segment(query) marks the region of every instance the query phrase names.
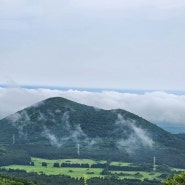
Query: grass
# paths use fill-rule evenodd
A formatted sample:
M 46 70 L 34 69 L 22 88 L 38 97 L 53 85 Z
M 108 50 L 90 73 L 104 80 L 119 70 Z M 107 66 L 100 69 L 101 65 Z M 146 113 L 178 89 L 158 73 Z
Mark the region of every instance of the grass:
M 82 164 L 86 164 L 88 163 L 90 165 L 98 163 L 106 163 L 106 161 L 97 161 L 89 159 L 57 159 L 53 160 L 37 158 L 32 158 L 33 163 L 34 161 L 34 166 L 13 165 L 9 166 L 5 166 L 6 169 L 17 169 L 24 170 L 28 172 L 35 172 L 41 174 L 43 173 L 47 175 L 61 175 L 61 174 L 70 176 L 76 178 L 84 177 L 82 176 L 87 173 L 88 178 L 97 177 L 106 177 L 100 174 L 103 169 L 99 168 L 84 168 L 64 167 L 60 167 L 58 168 L 53 166 L 54 163 L 60 163 L 58 164 L 65 163 L 76 164 L 74 163 Z M 142 180 L 146 179 L 146 178 L 151 180 L 155 179 L 159 179 L 157 178 L 163 173 L 155 172 L 135 171 L 111 171 L 111 173 L 116 175 L 117 174 L 119 179 L 129 178 L 130 179 L 138 179 Z M 131 163 L 117 162 L 111 162 L 111 165 L 123 166 L 127 166 L 132 164 Z M 47 167 L 42 167 L 42 162 L 46 162 L 47 163 Z
M 7 166 L 4 168 L 9 169 L 15 169 L 24 170 L 28 172 L 28 173 L 31 172 L 43 173 L 47 175 L 58 175 L 62 174 L 64 175 L 68 175 L 72 177 L 78 178 L 83 177 L 84 174 L 88 174 L 88 178 L 97 177 L 104 177 L 99 173 L 103 170 L 99 168 L 65 168 L 61 168 L 53 167 L 54 162 L 55 163 L 59 163 L 59 164 L 68 162 L 72 164 L 76 163 L 80 164 L 84 164 L 87 163 L 91 165 L 91 164 L 100 163 L 104 163 L 107 161 L 96 161 L 88 159 L 59 159 L 53 160 L 37 158 L 32 158 L 33 163 L 34 161 L 34 166 L 18 165 L 13 165 Z M 47 167 L 43 167 L 42 164 L 42 162 L 46 162 L 47 163 Z
M 77 178 L 83 177 L 84 174 L 88 174 L 88 178 L 96 177 L 100 177 L 101 176 L 100 173 L 102 170 L 103 169 L 95 169 L 77 168 L 60 168 L 50 167 L 32 166 L 27 166 L 15 165 L 11 165 L 4 168 L 11 169 L 16 169 L 25 170 L 29 173 L 30 172 L 36 172 L 40 174 L 45 173 L 43 174 L 50 175 L 62 175 L 60 174 L 66 175 Z M 93 172 L 93 174 L 89 174 L 89 172 Z
M 141 172 L 135 171 L 111 171 L 111 173 L 116 174 L 120 174 L 119 176 L 119 179 L 125 179 L 123 178 L 132 179 L 138 179 L 142 180 L 147 179 L 151 180 L 156 179 L 162 174 L 158 172 L 153 173 L 155 172 L 150 173 L 152 172 L 148 172 L 140 171 Z M 121 175 L 122 172 L 124 174 L 122 175 Z
M 130 163 L 123 162 L 125 163 L 121 162 L 111 162 L 111 165 L 120 166 L 128 166 L 132 164 Z

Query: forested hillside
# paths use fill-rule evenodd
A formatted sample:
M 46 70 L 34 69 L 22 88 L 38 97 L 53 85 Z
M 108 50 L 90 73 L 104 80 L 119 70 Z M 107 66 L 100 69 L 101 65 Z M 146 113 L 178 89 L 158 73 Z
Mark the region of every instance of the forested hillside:
M 56 97 L 47 99 L 7 117 L 0 121 L 1 130 L 0 131 L 0 164 L 1 166 L 14 163 L 19 164 L 29 164 L 31 156 L 46 158 L 86 158 L 120 160 L 130 162 L 153 162 L 153 156 L 156 156 L 158 164 L 166 164 L 179 167 L 185 167 L 185 146 L 184 137 L 171 134 L 155 125 L 142 118 L 127 111 L 119 109 L 117 110 L 105 110 L 80 104 L 63 98 Z

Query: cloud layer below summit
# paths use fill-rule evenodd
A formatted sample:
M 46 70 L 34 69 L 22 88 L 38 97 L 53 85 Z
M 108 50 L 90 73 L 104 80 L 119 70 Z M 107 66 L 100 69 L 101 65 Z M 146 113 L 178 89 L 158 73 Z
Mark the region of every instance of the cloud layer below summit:
M 164 92 L 147 92 L 143 94 L 126 93 L 122 93 L 114 91 L 91 92 L 89 91 L 67 90 L 36 89 L 28 89 L 16 87 L 12 88 L 0 88 L 0 119 L 11 114 L 28 106 L 30 106 L 38 102 L 50 97 L 63 97 L 71 100 L 80 103 L 92 106 L 105 109 L 124 109 L 131 112 L 136 114 L 150 121 L 155 122 L 166 122 L 174 124 L 185 124 L 185 95 L 177 95 Z

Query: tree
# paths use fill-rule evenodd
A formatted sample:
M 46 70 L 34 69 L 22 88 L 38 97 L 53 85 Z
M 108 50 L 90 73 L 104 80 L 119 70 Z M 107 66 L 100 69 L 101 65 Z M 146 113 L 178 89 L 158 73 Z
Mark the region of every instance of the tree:
M 42 162 L 42 166 L 43 166 L 47 167 L 47 163 L 46 162 Z
M 54 162 L 53 167 L 60 167 L 59 163 L 55 163 Z
M 34 166 L 34 162 L 32 160 L 30 163 L 30 166 Z
M 185 172 L 182 173 L 177 175 L 176 175 L 172 178 L 167 178 L 163 183 L 163 185 L 184 185 L 185 183 Z

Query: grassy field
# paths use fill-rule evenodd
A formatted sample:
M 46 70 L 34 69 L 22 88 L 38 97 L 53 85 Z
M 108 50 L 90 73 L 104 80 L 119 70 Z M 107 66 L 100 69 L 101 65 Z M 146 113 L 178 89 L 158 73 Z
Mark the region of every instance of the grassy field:
M 74 164 L 76 163 L 81 164 L 85 164 L 87 163 L 91 165 L 91 164 L 100 163 L 106 163 L 106 161 L 96 161 L 88 159 L 59 159 L 53 160 L 36 158 L 32 158 L 33 163 L 34 161 L 34 166 L 33 166 L 13 165 L 4 167 L 7 169 L 16 169 L 25 170 L 28 172 L 32 172 L 43 173 L 47 175 L 57 175 L 61 174 L 68 175 L 72 177 L 76 177 L 78 178 L 83 177 L 84 174 L 88 174 L 88 178 L 97 177 L 104 177 L 99 173 L 103 170 L 99 168 L 67 168 L 69 167 L 61 168 L 53 167 L 54 162 L 55 163 L 60 163 L 58 164 L 69 162 L 67 163 Z M 47 163 L 47 167 L 43 167 L 42 164 L 42 162 L 46 162 Z
M 111 165 L 120 166 L 128 166 L 132 163 L 128 163 L 124 162 L 125 163 L 121 162 L 111 162 Z
M 103 169 L 89 169 L 91 170 L 84 168 L 58 168 L 50 167 L 32 166 L 28 166 L 12 165 L 13 166 L 8 166 L 5 168 L 10 169 L 15 169 L 26 170 L 28 172 L 36 172 L 40 174 L 45 173 L 43 174 L 50 175 L 59 175 L 61 174 L 66 175 L 77 178 L 83 177 L 83 175 L 89 173 L 89 172 L 93 172 L 93 174 L 88 174 L 88 178 L 96 177 L 100 177 L 101 176 L 100 173 L 102 170 Z
M 149 172 L 139 171 L 141 172 L 135 171 L 124 171 L 126 172 L 122 171 L 110 171 L 114 174 L 124 173 L 124 175 L 118 177 L 121 179 L 127 178 L 128 179 L 141 179 L 139 180 L 150 179 L 148 180 L 158 179 L 158 177 L 162 174 L 158 172 L 152 173 L 154 172 Z
M 88 178 L 97 177 L 105 177 L 104 175 L 100 175 L 100 174 L 103 169 L 99 168 L 84 168 L 64 167 L 53 167 L 54 162 L 55 163 L 60 163 L 58 164 L 64 163 L 77 164 L 75 163 L 82 164 L 86 164 L 88 163 L 90 165 L 100 163 L 106 163 L 106 161 L 96 161 L 89 159 L 59 159 L 53 160 L 36 158 L 32 158 L 33 163 L 34 161 L 34 166 L 29 166 L 15 165 L 7 166 L 4 168 L 9 169 L 16 169 L 25 170 L 28 172 L 36 172 L 40 174 L 45 173 L 43 174 L 50 175 L 57 175 L 62 174 L 77 178 L 83 177 L 84 174 L 87 174 Z M 121 179 L 127 178 L 132 179 L 142 179 L 142 180 L 146 178 L 152 180 L 152 179 L 156 179 L 162 174 L 158 172 L 132 171 L 111 171 L 112 174 L 117 175 L 118 178 Z M 131 164 L 130 163 L 116 162 L 111 162 L 111 165 L 123 166 L 127 166 Z M 47 167 L 42 167 L 42 162 L 46 162 L 47 163 Z

